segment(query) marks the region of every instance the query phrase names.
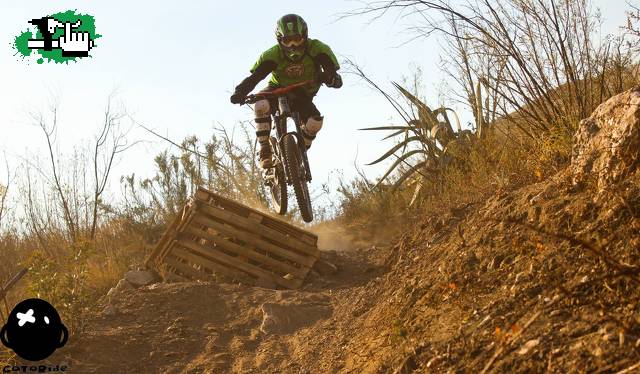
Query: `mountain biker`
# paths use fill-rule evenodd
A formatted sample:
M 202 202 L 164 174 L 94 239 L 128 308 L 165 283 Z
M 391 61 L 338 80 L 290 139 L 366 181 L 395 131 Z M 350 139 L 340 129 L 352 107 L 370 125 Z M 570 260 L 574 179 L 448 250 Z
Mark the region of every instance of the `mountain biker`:
M 312 101 L 319 89 L 321 83 L 333 88 L 339 88 L 343 85 L 340 75 L 336 72 L 339 68 L 339 64 L 330 47 L 318 40 L 308 38 L 308 30 L 306 22 L 297 14 L 288 14 L 277 20 L 276 34 L 277 44 L 261 54 L 257 61 L 250 70 L 251 75 L 243 80 L 236 88 L 229 101 L 234 104 L 242 104 L 246 96 L 254 89 L 257 84 L 271 73 L 271 77 L 266 90 L 287 86 L 313 79 L 313 83 L 295 90 L 290 95 L 290 106 L 300 114 L 305 145 L 308 149 L 323 124 L 323 117 Z M 271 114 L 278 104 L 265 99 L 256 102 L 254 107 L 256 127 L 256 134 L 259 144 L 259 163 L 262 169 L 273 167 L 272 152 L 269 140 L 271 128 Z

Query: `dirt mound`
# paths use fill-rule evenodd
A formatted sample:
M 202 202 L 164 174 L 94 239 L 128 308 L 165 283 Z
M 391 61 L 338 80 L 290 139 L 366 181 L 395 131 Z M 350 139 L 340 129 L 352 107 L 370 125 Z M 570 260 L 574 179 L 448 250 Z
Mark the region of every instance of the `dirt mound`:
M 498 372 L 585 371 L 614 372 L 635 365 L 640 344 L 640 297 L 638 275 L 640 260 L 640 176 L 639 172 L 603 192 L 606 196 L 595 201 L 589 190 L 574 191 L 569 170 L 548 181 L 488 199 L 485 203 L 469 204 L 439 216 L 428 217 L 420 227 L 401 238 L 394 247 L 372 247 L 323 254 L 338 265 L 340 272 L 331 276 L 312 275 L 302 291 L 276 290 L 212 283 L 159 284 L 133 289 L 125 288 L 113 298 L 112 309 L 90 321 L 86 334 L 52 357 L 52 363 L 67 360 L 76 372 L 250 373 L 421 372 Z
M 598 117 L 607 113 L 635 119 L 636 109 L 622 109 L 613 101 L 599 109 L 590 120 L 582 123 L 582 131 L 600 127 L 576 149 L 573 166 L 545 181 L 508 192 L 502 192 L 425 219 L 391 246 L 323 252 L 323 256 L 339 266 L 337 274 L 322 276 L 313 272 L 302 290 L 281 291 L 236 285 L 205 283 L 156 284 L 135 289 L 122 287 L 105 300 L 104 312 L 91 320 L 86 333 L 52 356 L 51 362 L 67 361 L 76 373 L 140 372 L 185 373 L 400 373 L 420 372 L 483 373 L 575 372 L 628 373 L 639 368 L 640 332 L 640 171 L 632 169 L 636 131 Z M 606 165 L 612 177 L 599 174 L 601 190 L 578 187 L 573 183 L 601 170 L 593 165 Z M 597 153 L 598 145 L 615 140 L 623 146 Z M 640 93 L 631 90 L 629 99 L 636 100 Z M 620 129 L 627 137 L 615 135 Z
M 593 202 L 591 192 L 573 192 L 569 178 L 565 173 L 548 182 L 527 187 L 519 191 L 490 199 L 487 203 L 466 206 L 441 218 L 436 217 L 404 245 L 412 248 L 401 257 L 388 277 L 402 277 L 405 287 L 390 288 L 385 299 L 393 300 L 388 307 L 390 320 L 397 320 L 396 325 L 379 334 L 405 343 L 395 345 L 394 350 L 402 349 L 417 362 L 436 371 L 454 368 L 470 372 L 480 372 L 486 367 L 496 372 L 591 371 L 609 367 L 610 371 L 632 365 L 639 340 L 637 274 L 640 217 L 640 177 L 636 175 L 610 191 L 598 202 Z M 394 366 L 403 364 L 390 349 L 386 354 Z M 373 355 L 380 356 L 386 353 L 379 351 Z
M 49 359 L 51 363 L 67 362 L 74 372 L 85 373 L 138 372 L 178 373 L 259 372 L 324 372 L 339 365 L 344 358 L 339 356 L 332 361 L 324 362 L 329 356 L 323 350 L 325 343 L 343 339 L 333 335 L 337 331 L 321 326 L 331 326 L 341 317 L 334 314 L 334 308 L 348 298 L 349 290 L 364 287 L 370 280 L 385 271 L 384 264 L 389 248 L 382 249 L 373 247 L 345 252 L 325 252 L 323 256 L 340 265 L 340 273 L 329 277 L 311 274 L 307 285 L 301 290 L 276 290 L 228 284 L 192 283 L 155 284 L 138 288 L 122 287 L 104 299 L 103 312 L 91 320 L 82 336 L 72 340 L 64 350 L 60 350 Z

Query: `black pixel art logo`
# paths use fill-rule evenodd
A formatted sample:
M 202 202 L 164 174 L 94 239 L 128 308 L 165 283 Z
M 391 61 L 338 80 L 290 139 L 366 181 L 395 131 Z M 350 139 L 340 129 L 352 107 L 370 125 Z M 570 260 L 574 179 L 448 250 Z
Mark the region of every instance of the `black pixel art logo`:
M 49 357 L 55 350 L 64 346 L 68 338 L 68 330 L 63 324 L 57 311 L 51 304 L 44 300 L 32 297 L 21 302 L 12 310 L 6 323 L 0 331 L 0 339 L 5 346 L 11 349 L 21 358 L 31 361 L 38 361 Z

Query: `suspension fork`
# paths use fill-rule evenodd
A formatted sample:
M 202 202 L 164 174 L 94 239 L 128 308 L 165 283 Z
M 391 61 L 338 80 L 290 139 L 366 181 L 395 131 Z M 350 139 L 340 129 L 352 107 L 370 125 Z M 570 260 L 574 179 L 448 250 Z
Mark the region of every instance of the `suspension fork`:
M 296 132 L 298 147 L 299 147 L 305 169 L 307 182 L 311 182 L 312 178 L 310 169 L 310 165 L 308 160 L 307 151 L 305 144 L 304 137 L 302 131 L 300 117 L 298 112 L 293 112 L 293 119 L 296 126 Z
M 277 153 L 280 160 L 281 166 L 283 169 L 285 180 L 284 182 L 289 185 L 292 183 L 284 158 L 285 157 L 284 150 L 284 145 L 283 140 L 286 133 L 286 120 L 287 116 L 282 114 L 281 110 L 277 110 L 273 117 L 274 117 L 274 125 L 276 133 L 276 136 L 275 136 L 278 149 Z
M 299 112 L 292 112 L 290 109 L 288 100 L 286 96 L 282 96 L 278 98 L 278 110 L 276 124 L 277 137 L 279 146 L 281 150 L 284 149 L 282 141 L 287 132 L 286 119 L 289 117 L 293 119 L 296 128 L 295 132 L 291 132 L 297 137 L 297 144 L 301 155 L 305 171 L 305 176 L 308 183 L 312 180 L 311 176 L 310 167 L 307 155 L 300 120 Z M 288 173 L 285 172 L 288 184 L 290 184 L 290 179 Z

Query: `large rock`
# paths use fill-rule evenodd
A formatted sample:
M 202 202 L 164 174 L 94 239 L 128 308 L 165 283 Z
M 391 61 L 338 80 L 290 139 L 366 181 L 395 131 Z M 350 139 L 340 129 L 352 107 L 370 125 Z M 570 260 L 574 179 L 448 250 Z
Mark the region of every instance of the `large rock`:
M 576 186 L 584 183 L 591 174 L 596 178 L 599 190 L 605 189 L 623 178 L 638 167 L 640 144 L 640 86 L 611 98 L 599 106 L 590 117 L 582 121 L 574 137 L 574 142 L 572 153 L 571 169 L 573 176 L 573 182 Z
M 140 287 L 144 286 L 149 285 L 156 282 L 156 276 L 152 272 L 144 270 L 131 270 L 126 272 L 123 278 L 135 287 Z

